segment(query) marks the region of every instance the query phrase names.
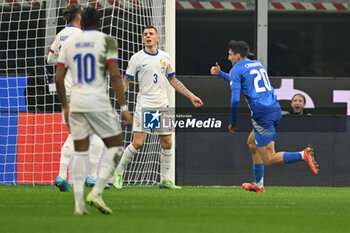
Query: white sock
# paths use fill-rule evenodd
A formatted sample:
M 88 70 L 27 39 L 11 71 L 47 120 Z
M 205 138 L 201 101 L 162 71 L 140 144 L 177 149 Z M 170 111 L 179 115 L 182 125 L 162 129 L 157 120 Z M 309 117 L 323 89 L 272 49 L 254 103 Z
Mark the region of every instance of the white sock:
M 169 180 L 170 173 L 172 160 L 172 155 L 171 150 L 162 149 L 160 155 L 160 171 L 161 181 Z
M 96 179 L 97 175 L 97 169 L 99 161 L 101 157 L 104 145 L 104 144 L 101 138 L 96 135 L 92 135 L 89 149 L 89 163 L 88 176 L 93 179 Z
M 76 152 L 75 150 L 72 165 L 71 174 L 73 183 L 73 187 L 75 200 L 75 205 L 79 207 L 84 206 L 84 198 L 83 196 L 84 192 L 85 172 L 85 165 L 88 153 L 87 151 L 85 152 Z
M 129 144 L 129 146 L 125 149 L 122 157 L 115 171 L 119 175 L 123 175 L 124 171 L 129 163 L 130 163 L 134 156 L 138 153 L 140 149 L 136 149 L 131 145 L 133 144 Z
M 264 186 L 263 181 L 263 176 L 258 183 L 255 183 L 255 186 L 259 189 L 260 189 Z
M 304 160 L 304 150 L 299 152 L 300 153 L 303 160 Z
M 74 147 L 73 140 L 70 134 L 69 134 L 65 142 L 62 147 L 61 152 L 60 163 L 59 176 L 63 179 L 67 180 L 67 170 L 71 159 L 74 151 Z
M 95 196 L 99 196 L 101 195 L 108 180 L 112 174 L 122 155 L 124 151 L 123 147 L 121 146 L 117 146 L 119 147 L 112 147 L 108 149 L 104 158 L 103 159 L 97 180 L 96 184 L 92 190 L 92 195 Z

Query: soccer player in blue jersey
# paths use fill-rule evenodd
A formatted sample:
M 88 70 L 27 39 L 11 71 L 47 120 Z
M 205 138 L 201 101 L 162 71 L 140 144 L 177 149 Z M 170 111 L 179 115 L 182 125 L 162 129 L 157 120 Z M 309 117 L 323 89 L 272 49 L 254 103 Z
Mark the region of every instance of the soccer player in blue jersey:
M 259 61 L 248 59 L 249 49 L 249 45 L 243 41 L 235 41 L 231 40 L 228 45 L 228 60 L 232 62 L 233 67 L 229 74 L 222 72 L 218 63 L 211 68 L 211 74 L 219 77 L 230 83 L 231 89 L 231 117 L 228 129 L 232 134 L 237 130 L 236 123 L 236 118 L 239 107 L 240 99 L 240 91 L 242 91 L 251 110 L 251 116 L 253 127 L 247 142 L 252 155 L 253 162 L 254 182 L 250 183 L 243 183 L 242 186 L 246 190 L 264 194 L 265 190 L 263 185 L 264 169 L 264 165 L 269 166 L 273 166 L 287 164 L 302 161 L 307 162 L 313 172 L 318 175 L 318 166 L 314 158 L 314 150 L 310 146 L 299 152 L 275 152 L 275 147 L 276 135 L 275 128 L 278 124 L 281 118 L 281 109 L 268 78 L 267 72 Z

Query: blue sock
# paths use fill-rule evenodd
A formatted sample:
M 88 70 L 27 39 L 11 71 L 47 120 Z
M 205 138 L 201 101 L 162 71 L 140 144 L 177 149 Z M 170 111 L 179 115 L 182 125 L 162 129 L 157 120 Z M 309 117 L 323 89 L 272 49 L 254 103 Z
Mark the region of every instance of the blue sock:
M 300 152 L 285 152 L 284 151 L 283 158 L 285 164 L 292 163 L 296 162 L 301 161 L 303 160 L 301 155 Z
M 255 184 L 259 184 L 259 183 L 262 179 L 264 175 L 264 164 L 262 163 L 260 164 L 253 164 L 254 178 L 254 180 Z

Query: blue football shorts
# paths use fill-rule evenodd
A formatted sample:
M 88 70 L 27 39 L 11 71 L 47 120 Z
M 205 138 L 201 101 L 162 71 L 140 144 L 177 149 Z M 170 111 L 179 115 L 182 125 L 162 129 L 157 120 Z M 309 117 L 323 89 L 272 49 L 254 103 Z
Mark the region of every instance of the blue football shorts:
M 276 133 L 275 128 L 279 123 L 281 119 L 282 115 L 280 110 L 275 112 L 269 113 L 261 117 L 252 120 L 254 130 L 255 138 L 255 142 L 257 147 L 262 147 L 267 145 L 272 141 L 276 141 Z

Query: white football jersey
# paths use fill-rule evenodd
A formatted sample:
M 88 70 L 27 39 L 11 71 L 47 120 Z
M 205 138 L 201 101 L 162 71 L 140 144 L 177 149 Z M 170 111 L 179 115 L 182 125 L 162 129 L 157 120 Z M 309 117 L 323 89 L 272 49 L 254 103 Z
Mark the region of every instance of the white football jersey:
M 73 84 L 71 89 L 70 102 L 70 112 L 93 112 L 106 111 L 106 109 L 111 108 L 108 92 L 107 63 L 109 62 L 118 60 L 118 48 L 116 40 L 110 36 L 101 32 L 94 30 L 86 30 L 76 34 L 69 38 L 62 48 L 58 60 L 58 65 L 62 66 L 64 65 L 71 70 Z
M 125 76 L 133 79 L 137 76 L 139 84 L 139 92 L 137 98 L 137 104 L 141 107 L 157 107 L 164 106 L 168 105 L 168 101 L 166 89 L 166 82 L 168 82 L 167 77 L 175 74 L 175 70 L 169 54 L 163 51 L 158 50 L 156 54 L 152 54 L 148 53 L 145 49 L 143 49 L 131 57 Z
M 55 64 L 57 63 L 57 59 L 60 53 L 61 48 L 68 38 L 82 30 L 72 25 L 68 25 L 57 34 L 53 43 L 52 43 L 48 57 L 48 64 Z M 72 84 L 72 79 L 70 70 L 68 70 L 66 74 L 65 81 L 66 94 L 70 96 L 70 91 Z

